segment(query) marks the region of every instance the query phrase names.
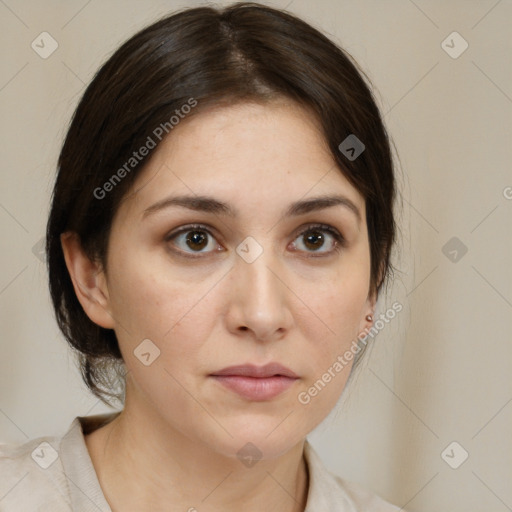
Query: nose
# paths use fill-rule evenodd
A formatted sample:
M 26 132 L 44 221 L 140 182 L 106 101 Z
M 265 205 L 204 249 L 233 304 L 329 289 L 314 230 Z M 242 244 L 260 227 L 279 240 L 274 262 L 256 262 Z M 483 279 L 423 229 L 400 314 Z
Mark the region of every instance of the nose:
M 292 291 L 287 287 L 283 269 L 270 250 L 264 250 L 257 259 L 249 263 L 238 255 L 235 260 L 234 267 L 230 273 L 229 292 L 229 309 L 226 317 L 229 331 L 239 335 L 244 332 L 250 333 L 254 339 L 261 342 L 278 340 L 288 332 L 292 324 L 293 319 L 290 307 L 290 302 Z

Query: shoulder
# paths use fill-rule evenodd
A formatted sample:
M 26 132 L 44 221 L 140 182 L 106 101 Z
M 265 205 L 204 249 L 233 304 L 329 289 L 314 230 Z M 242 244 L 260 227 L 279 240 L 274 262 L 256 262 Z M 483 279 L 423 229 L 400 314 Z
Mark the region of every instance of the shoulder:
M 33 439 L 21 444 L 0 444 L 0 512 L 70 512 L 74 511 L 87 512 L 112 512 L 101 490 L 85 441 L 84 435 L 112 420 L 120 412 L 81 417 L 75 417 L 65 434 L 61 436 L 47 436 Z
M 370 490 L 357 483 L 346 480 L 334 474 L 327 469 L 311 445 L 306 440 L 304 452 L 309 472 L 309 488 L 307 505 L 304 512 L 315 512 L 320 509 L 324 512 L 406 512 L 402 509 L 388 502 Z
M 68 486 L 63 470 L 59 455 L 61 438 L 54 436 L 37 437 L 21 444 L 10 444 L 0 443 L 0 511 L 5 512 L 24 510 L 29 511 L 50 510 L 57 512 L 67 512 L 71 510 L 67 497 L 69 493 Z

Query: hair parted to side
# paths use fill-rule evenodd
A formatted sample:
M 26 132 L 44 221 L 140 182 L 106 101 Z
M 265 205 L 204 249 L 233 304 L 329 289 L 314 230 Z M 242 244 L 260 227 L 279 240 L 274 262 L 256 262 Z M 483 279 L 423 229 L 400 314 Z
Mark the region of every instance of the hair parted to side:
M 196 115 L 208 107 L 244 101 L 266 102 L 281 98 L 290 99 L 307 108 L 318 119 L 333 157 L 343 174 L 365 199 L 371 262 L 370 290 L 378 293 L 393 271 L 390 255 L 397 234 L 393 208 L 396 192 L 393 162 L 388 136 L 370 89 L 352 58 L 315 28 L 290 13 L 254 3 L 240 2 L 224 8 L 202 7 L 185 9 L 164 18 L 138 32 L 118 48 L 99 70 L 87 88 L 74 113 L 58 161 L 58 169 L 47 227 L 46 244 L 50 291 L 58 324 L 68 342 L 78 353 L 81 372 L 85 382 L 92 392 L 108 405 L 113 397 L 124 401 L 123 363 L 115 332 L 98 326 L 88 318 L 77 298 L 65 262 L 60 240 L 61 232 L 75 231 L 89 257 L 105 266 L 111 222 L 119 204 L 150 157 L 152 152 L 138 162 L 104 193 L 107 183 L 145 143 L 158 126 L 162 126 L 192 98 L 198 103 L 187 116 Z M 340 152 L 338 145 L 352 133 L 365 144 L 365 151 L 353 162 Z

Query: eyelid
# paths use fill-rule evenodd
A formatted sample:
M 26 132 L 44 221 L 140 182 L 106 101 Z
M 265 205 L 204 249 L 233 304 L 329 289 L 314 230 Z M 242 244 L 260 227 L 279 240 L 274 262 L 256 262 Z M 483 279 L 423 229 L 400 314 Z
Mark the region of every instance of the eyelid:
M 333 249 L 325 252 L 311 252 L 305 251 L 305 258 L 315 258 L 328 257 L 340 252 L 344 248 L 348 247 L 348 242 L 341 232 L 336 228 L 328 224 L 318 223 L 307 223 L 300 227 L 299 227 L 294 236 L 294 240 L 306 232 L 315 230 L 328 232 L 335 240 L 335 245 Z
M 306 223 L 297 229 L 295 236 L 295 238 L 305 232 L 314 230 L 316 229 L 329 232 L 332 235 L 345 245 L 347 242 L 345 238 L 341 232 L 335 227 L 328 224 L 320 223 Z
M 294 232 L 293 241 L 301 235 L 309 231 L 314 231 L 315 229 L 329 233 L 335 239 L 336 243 L 332 250 L 318 253 L 305 251 L 307 255 L 306 258 L 311 257 L 327 257 L 339 251 L 347 246 L 347 240 L 338 229 L 328 224 L 318 223 L 305 223 Z M 176 231 L 172 231 L 163 238 L 167 242 L 180 235 L 189 231 L 197 230 L 206 232 L 216 240 L 215 229 L 207 224 L 191 224 L 181 226 Z M 186 258 L 192 259 L 203 258 L 207 255 L 217 252 L 216 250 L 207 252 L 188 252 L 177 249 L 172 249 L 173 252 Z
M 181 226 L 176 230 L 169 233 L 165 236 L 165 240 L 167 241 L 184 232 L 196 230 L 200 230 L 205 231 L 211 234 L 217 230 L 208 224 L 198 223 L 193 224 L 189 224 Z

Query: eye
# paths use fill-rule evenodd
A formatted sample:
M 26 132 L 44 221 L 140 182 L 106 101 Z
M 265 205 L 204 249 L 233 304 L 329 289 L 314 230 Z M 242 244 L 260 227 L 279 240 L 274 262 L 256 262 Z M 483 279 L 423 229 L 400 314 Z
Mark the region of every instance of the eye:
M 317 253 L 321 256 L 329 255 L 335 252 L 339 252 L 346 244 L 344 237 L 334 228 L 328 225 L 320 224 L 308 225 L 299 235 L 295 240 L 300 239 L 300 244 L 293 243 L 294 247 L 298 246 L 301 251 L 301 245 L 305 248 L 306 252 L 310 252 Z M 327 250 L 324 251 L 318 250 L 323 248 L 326 244 L 327 239 Z M 316 258 L 316 253 L 312 255 Z
M 292 243 L 294 248 L 310 253 L 310 257 L 327 256 L 340 251 L 346 244 L 344 237 L 334 228 L 328 225 L 320 224 L 307 225 L 299 234 Z M 221 246 L 215 244 L 213 236 L 209 228 L 203 225 L 188 225 L 168 235 L 164 240 L 178 247 L 178 250 L 171 249 L 181 256 L 192 258 L 199 257 L 200 254 L 213 252 L 222 250 Z M 324 247 L 329 240 L 327 247 L 332 247 L 324 251 L 320 250 Z M 298 244 L 295 241 L 300 240 Z
M 212 250 L 202 250 L 208 248 L 212 249 L 216 244 L 211 242 L 214 238 L 209 229 L 202 225 L 191 225 L 183 228 L 176 232 L 172 233 L 165 238 L 166 242 L 177 241 L 172 245 L 177 245 L 179 249 L 176 253 L 186 253 L 182 256 L 189 257 L 197 257 L 192 254 L 197 253 L 199 254 L 213 252 Z

